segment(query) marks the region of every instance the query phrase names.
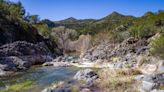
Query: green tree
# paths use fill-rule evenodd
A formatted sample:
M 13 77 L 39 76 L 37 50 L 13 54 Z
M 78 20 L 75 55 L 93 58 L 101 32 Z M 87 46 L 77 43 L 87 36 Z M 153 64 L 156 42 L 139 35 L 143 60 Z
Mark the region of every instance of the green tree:
M 39 22 L 40 20 L 39 16 L 37 15 L 31 15 L 30 17 L 29 15 L 27 19 L 32 23 L 34 23 L 34 24 Z

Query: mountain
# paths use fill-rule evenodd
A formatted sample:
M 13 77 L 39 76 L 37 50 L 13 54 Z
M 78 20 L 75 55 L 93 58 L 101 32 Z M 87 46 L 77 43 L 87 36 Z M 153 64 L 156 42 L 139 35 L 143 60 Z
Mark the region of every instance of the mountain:
M 71 17 L 60 21 L 55 21 L 56 24 L 81 24 L 90 23 L 95 21 L 95 19 L 78 19 Z
M 136 18 L 132 16 L 128 16 L 118 13 L 119 12 L 114 12 L 112 13 L 107 16 L 100 19 L 78 19 L 71 17 L 60 21 L 56 21 L 54 22 L 55 26 L 55 27 L 60 26 L 64 26 L 71 29 L 75 29 L 77 31 L 81 34 L 95 34 L 98 32 L 96 31 L 105 30 L 112 30 L 117 27 L 121 25 L 131 24 L 131 20 L 135 19 Z
M 81 27 L 91 24 L 95 21 L 97 20 L 93 19 L 78 19 L 71 17 L 60 21 L 56 21 L 54 22 L 55 26 L 55 27 L 60 26 L 64 26 L 68 28 L 72 28 L 73 29 L 77 27 Z
M 97 23 L 107 22 L 111 22 L 120 21 L 124 19 L 132 18 L 132 19 L 136 17 L 132 16 L 128 16 L 121 14 L 117 12 L 114 12 L 105 17 L 98 20 Z
M 78 22 L 77 21 L 77 19 L 72 17 L 59 21 L 54 22 L 56 23 L 63 24 L 70 24 Z
M 113 20 L 117 20 L 125 17 L 127 17 L 117 12 L 114 12 L 109 15 L 101 19 L 102 20 L 111 20 L 112 21 Z

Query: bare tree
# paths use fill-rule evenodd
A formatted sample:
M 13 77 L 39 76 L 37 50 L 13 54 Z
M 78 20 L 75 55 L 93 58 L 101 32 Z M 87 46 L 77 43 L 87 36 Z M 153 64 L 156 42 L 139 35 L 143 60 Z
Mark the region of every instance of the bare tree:
M 55 36 L 56 36 L 60 49 L 61 47 L 64 51 L 64 54 L 66 52 L 69 40 L 72 38 L 70 37 L 75 37 L 77 34 L 78 33 L 74 30 L 65 28 L 64 26 L 59 26 L 61 27 L 57 27 L 52 29 L 52 33 L 51 34 Z

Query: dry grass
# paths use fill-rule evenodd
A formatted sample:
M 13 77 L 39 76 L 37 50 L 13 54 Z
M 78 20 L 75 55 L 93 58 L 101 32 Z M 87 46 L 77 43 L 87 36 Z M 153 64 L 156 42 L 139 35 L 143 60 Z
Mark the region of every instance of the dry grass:
M 93 86 L 87 87 L 87 89 L 85 90 L 81 90 L 80 87 L 81 86 L 85 84 L 85 82 L 83 81 L 77 81 L 77 83 L 73 84 L 74 85 L 70 84 L 69 83 L 68 88 L 70 88 L 72 92 L 96 92 L 94 91 L 89 91 L 95 89 L 96 91 L 97 92 L 139 92 L 138 89 L 138 81 L 137 83 L 134 79 L 134 76 L 140 74 L 140 72 L 136 69 L 121 69 L 123 70 L 119 69 L 100 69 L 102 70 L 97 70 L 98 74 L 100 78 L 97 80 L 96 81 Z M 58 83 L 53 87 L 56 88 L 62 88 L 64 86 L 64 82 L 60 82 Z
M 160 85 L 159 88 L 160 90 L 164 90 L 164 85 Z
M 100 76 L 100 78 L 97 82 L 96 80 L 95 86 L 96 84 L 99 89 L 100 87 L 101 92 L 138 92 L 137 87 L 138 83 L 134 80 L 134 75 L 141 73 L 137 70 L 130 69 L 128 70 L 120 70 L 122 69 L 118 70 L 119 69 L 115 70 L 104 69 L 102 70 L 101 70 L 98 72 Z

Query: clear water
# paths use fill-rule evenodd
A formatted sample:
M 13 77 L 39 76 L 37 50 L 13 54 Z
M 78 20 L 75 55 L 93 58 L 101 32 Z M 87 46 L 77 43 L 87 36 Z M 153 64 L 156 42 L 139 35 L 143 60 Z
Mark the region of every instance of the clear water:
M 25 83 L 29 81 L 31 82 L 32 80 L 32 84 L 29 85 L 31 86 L 24 89 L 17 90 L 16 92 L 39 92 L 45 88 L 52 85 L 54 83 L 56 83 L 60 81 L 63 81 L 71 79 L 79 69 L 80 68 L 72 67 L 57 67 L 59 68 L 51 67 L 34 67 L 29 70 L 25 72 L 21 73 L 18 74 L 13 76 L 7 77 L 1 77 L 0 80 L 0 92 L 3 92 L 3 91 L 8 89 L 13 86 L 13 87 L 15 87 L 14 85 L 20 84 L 23 85 L 20 83 Z M 9 92 L 11 91 L 13 92 L 15 91 L 11 89 L 7 91 L 4 92 Z

